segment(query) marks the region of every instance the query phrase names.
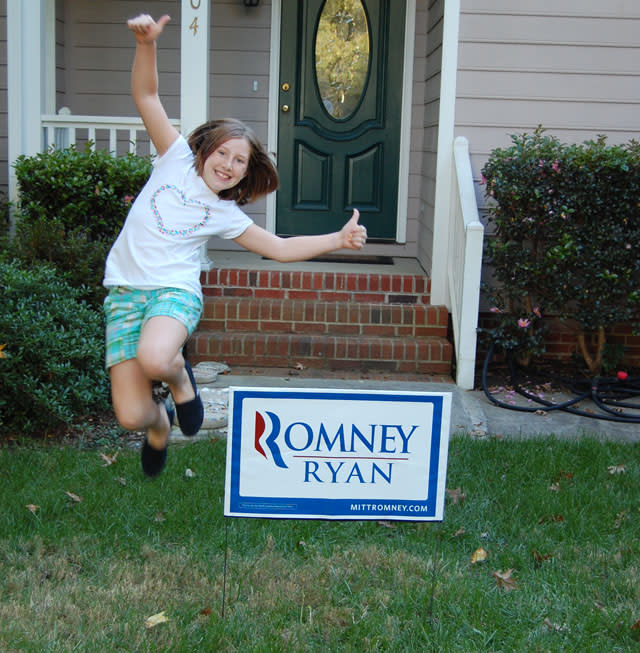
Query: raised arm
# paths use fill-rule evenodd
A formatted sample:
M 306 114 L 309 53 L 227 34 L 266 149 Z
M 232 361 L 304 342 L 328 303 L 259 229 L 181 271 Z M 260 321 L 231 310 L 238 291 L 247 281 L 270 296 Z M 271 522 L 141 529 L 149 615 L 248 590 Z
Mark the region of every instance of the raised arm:
M 351 218 L 340 231 L 328 234 L 282 238 L 270 233 L 256 225 L 251 225 L 238 237 L 233 240 L 244 248 L 261 255 L 282 262 L 289 262 L 305 260 L 340 249 L 360 250 L 366 241 L 366 227 L 358 224 L 359 212 L 355 209 Z
M 127 22 L 127 26 L 133 33 L 136 39 L 136 52 L 132 70 L 132 96 L 149 135 L 159 155 L 161 155 L 168 149 L 178 136 L 178 132 L 171 124 L 158 95 L 158 79 L 156 53 L 156 41 L 171 18 L 167 14 L 155 21 L 150 15 L 142 14 Z

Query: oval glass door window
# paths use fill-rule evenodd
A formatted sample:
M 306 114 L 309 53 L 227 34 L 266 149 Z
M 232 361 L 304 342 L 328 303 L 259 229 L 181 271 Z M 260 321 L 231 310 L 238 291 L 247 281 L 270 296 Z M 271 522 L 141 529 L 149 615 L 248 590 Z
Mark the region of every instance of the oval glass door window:
M 315 41 L 315 67 L 316 81 L 323 105 L 328 114 L 335 119 L 344 120 L 351 116 L 356 109 L 365 89 L 368 76 L 370 56 L 370 36 L 366 14 L 361 0 L 326 0 L 319 19 Z

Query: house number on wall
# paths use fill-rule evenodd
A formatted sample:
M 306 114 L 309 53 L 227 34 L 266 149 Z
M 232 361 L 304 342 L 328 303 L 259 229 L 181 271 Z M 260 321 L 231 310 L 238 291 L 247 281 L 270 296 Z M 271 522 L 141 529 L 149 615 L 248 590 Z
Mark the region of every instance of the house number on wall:
M 199 27 L 198 22 L 198 16 L 196 15 L 189 26 L 189 29 L 192 30 L 194 36 L 196 36 Z M 199 9 L 201 0 L 190 0 L 191 8 L 195 10 Z

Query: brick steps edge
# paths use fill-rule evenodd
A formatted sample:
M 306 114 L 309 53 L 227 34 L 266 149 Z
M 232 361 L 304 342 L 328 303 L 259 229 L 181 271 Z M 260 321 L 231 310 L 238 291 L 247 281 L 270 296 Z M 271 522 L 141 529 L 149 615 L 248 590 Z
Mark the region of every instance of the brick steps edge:
M 294 300 L 220 298 L 205 301 L 203 316 L 199 326 L 199 331 L 282 333 L 379 336 L 416 337 L 447 337 L 448 312 L 445 306 L 388 305 L 345 302 L 322 302 Z
M 408 274 L 315 272 L 307 271 L 262 271 L 239 269 L 214 269 L 202 273 L 201 282 L 205 297 L 249 297 L 267 299 L 293 299 L 319 301 L 350 301 L 389 304 L 401 303 L 430 304 L 430 279 L 425 276 Z
M 309 368 L 336 370 L 381 370 L 393 372 L 428 374 L 447 374 L 451 371 L 452 351 L 451 343 L 444 337 L 411 338 L 344 336 L 301 334 L 227 333 L 198 331 L 190 339 L 188 345 L 188 356 L 193 363 L 208 360 L 223 362 L 230 366 L 279 367 L 295 367 L 297 363 Z

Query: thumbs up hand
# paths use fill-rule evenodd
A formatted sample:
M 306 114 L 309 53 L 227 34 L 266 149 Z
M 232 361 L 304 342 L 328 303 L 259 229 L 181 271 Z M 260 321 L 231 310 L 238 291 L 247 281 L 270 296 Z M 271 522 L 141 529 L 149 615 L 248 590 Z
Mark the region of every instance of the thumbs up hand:
M 149 14 L 141 14 L 135 18 L 128 20 L 127 23 L 128 28 L 133 32 L 138 43 L 144 44 L 153 43 L 159 37 L 165 26 L 171 19 L 168 15 L 164 15 L 156 22 Z
M 343 227 L 340 232 L 341 242 L 341 247 L 346 249 L 359 250 L 364 246 L 367 238 L 367 231 L 365 226 L 358 223 L 359 217 L 359 211 L 354 209 L 352 216 L 348 222 Z

